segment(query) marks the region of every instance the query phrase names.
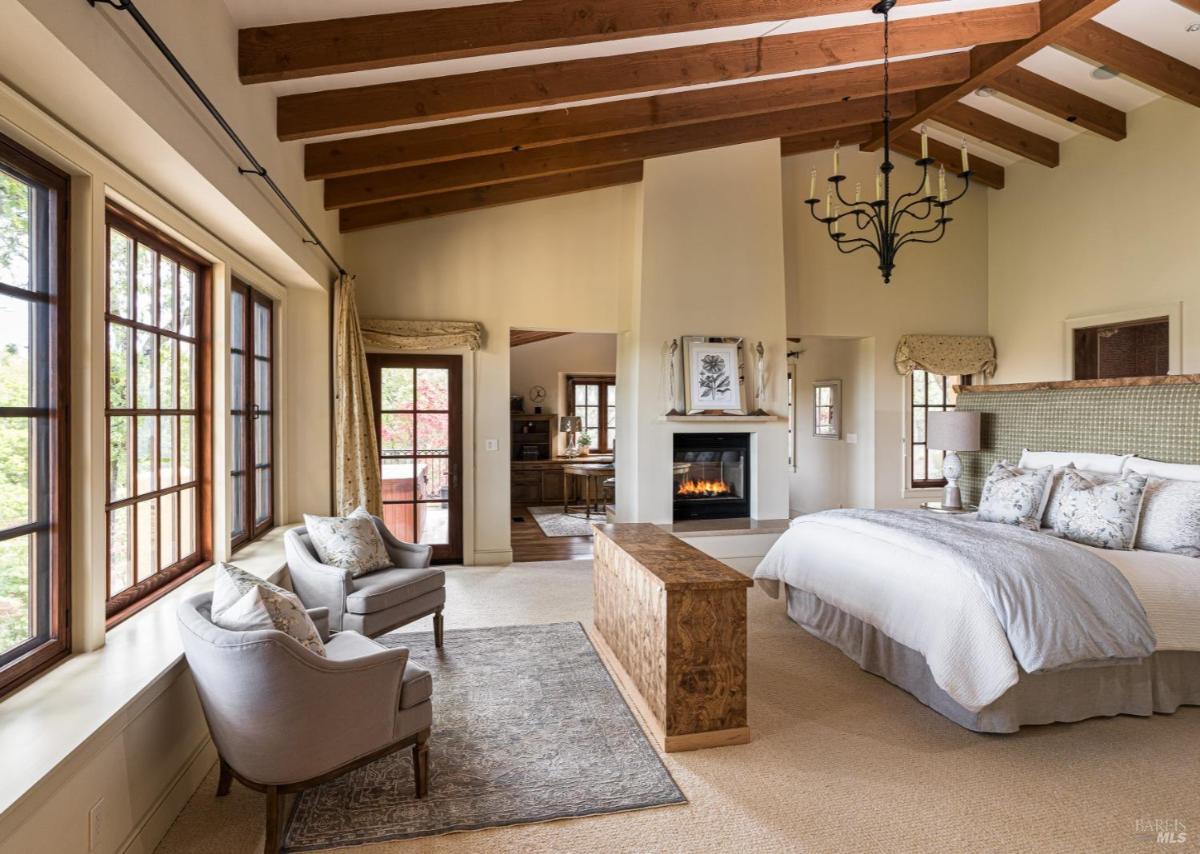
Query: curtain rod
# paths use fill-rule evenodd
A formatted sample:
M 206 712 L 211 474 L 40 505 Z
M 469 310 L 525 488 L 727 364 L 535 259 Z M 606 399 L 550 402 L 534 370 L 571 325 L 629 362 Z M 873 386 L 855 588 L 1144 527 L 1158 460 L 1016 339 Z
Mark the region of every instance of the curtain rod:
M 86 0 L 94 8 L 99 2 L 111 6 L 116 10 L 128 12 L 146 35 L 153 43 L 250 164 L 252 168 L 238 167 L 239 173 L 259 176 L 274 193 L 309 236 L 304 242 L 318 247 L 332 264 L 340 276 L 347 276 L 346 270 L 328 248 L 251 151 L 152 26 L 141 13 L 132 0 Z

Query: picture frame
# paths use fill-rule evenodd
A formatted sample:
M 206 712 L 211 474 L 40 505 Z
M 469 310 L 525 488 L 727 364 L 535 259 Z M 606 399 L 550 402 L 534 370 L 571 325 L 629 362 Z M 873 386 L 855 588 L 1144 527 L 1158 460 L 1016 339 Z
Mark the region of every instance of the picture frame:
M 813 381 L 812 405 L 813 409 L 812 434 L 814 438 L 841 440 L 842 432 L 842 381 L 837 379 Z
M 687 414 L 716 413 L 730 415 L 746 415 L 744 371 L 744 340 L 737 337 L 683 336 L 681 340 L 683 355 L 683 368 L 685 407 Z

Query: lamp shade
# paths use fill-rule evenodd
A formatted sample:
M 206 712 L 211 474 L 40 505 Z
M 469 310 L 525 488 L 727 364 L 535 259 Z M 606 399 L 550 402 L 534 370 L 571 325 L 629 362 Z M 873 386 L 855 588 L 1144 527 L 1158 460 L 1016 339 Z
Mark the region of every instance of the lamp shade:
M 971 411 L 948 411 L 946 412 L 929 412 L 927 424 L 927 445 L 930 449 L 950 451 L 980 451 L 981 421 L 980 413 Z
M 560 421 L 559 432 L 579 432 L 581 429 L 581 419 L 577 416 L 561 416 Z

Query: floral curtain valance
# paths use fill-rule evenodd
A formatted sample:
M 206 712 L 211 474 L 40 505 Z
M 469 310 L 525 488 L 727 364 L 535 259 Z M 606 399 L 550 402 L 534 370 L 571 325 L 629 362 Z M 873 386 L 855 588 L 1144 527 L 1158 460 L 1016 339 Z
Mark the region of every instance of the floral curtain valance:
M 943 375 L 958 375 L 981 374 L 990 378 L 996 370 L 996 352 L 993 340 L 988 336 L 905 335 L 900 338 L 895 355 L 895 366 L 900 375 L 908 375 L 916 368 Z
M 475 351 L 483 346 L 483 328 L 480 323 L 465 321 L 398 320 L 386 319 L 366 319 L 361 322 L 363 344 L 369 348 L 391 352 L 463 348 Z

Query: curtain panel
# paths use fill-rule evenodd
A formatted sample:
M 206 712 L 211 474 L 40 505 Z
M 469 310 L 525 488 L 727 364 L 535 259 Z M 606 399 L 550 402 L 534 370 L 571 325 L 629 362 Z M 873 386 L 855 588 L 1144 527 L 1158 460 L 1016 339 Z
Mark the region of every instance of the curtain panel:
M 940 375 L 963 375 L 980 374 L 990 378 L 997 368 L 995 346 L 991 336 L 906 335 L 901 337 L 895 353 L 895 368 L 900 375 L 907 375 L 917 368 Z
M 343 276 L 335 287 L 335 432 L 335 512 L 345 515 L 361 505 L 374 515 L 380 515 L 382 510 L 378 444 L 373 417 L 372 397 L 365 350 L 357 312 L 354 281 Z
M 432 350 L 465 348 L 474 351 L 481 349 L 483 342 L 483 326 L 478 322 L 413 320 L 365 319 L 362 323 L 362 338 L 364 345 L 373 349 L 389 352 Z

